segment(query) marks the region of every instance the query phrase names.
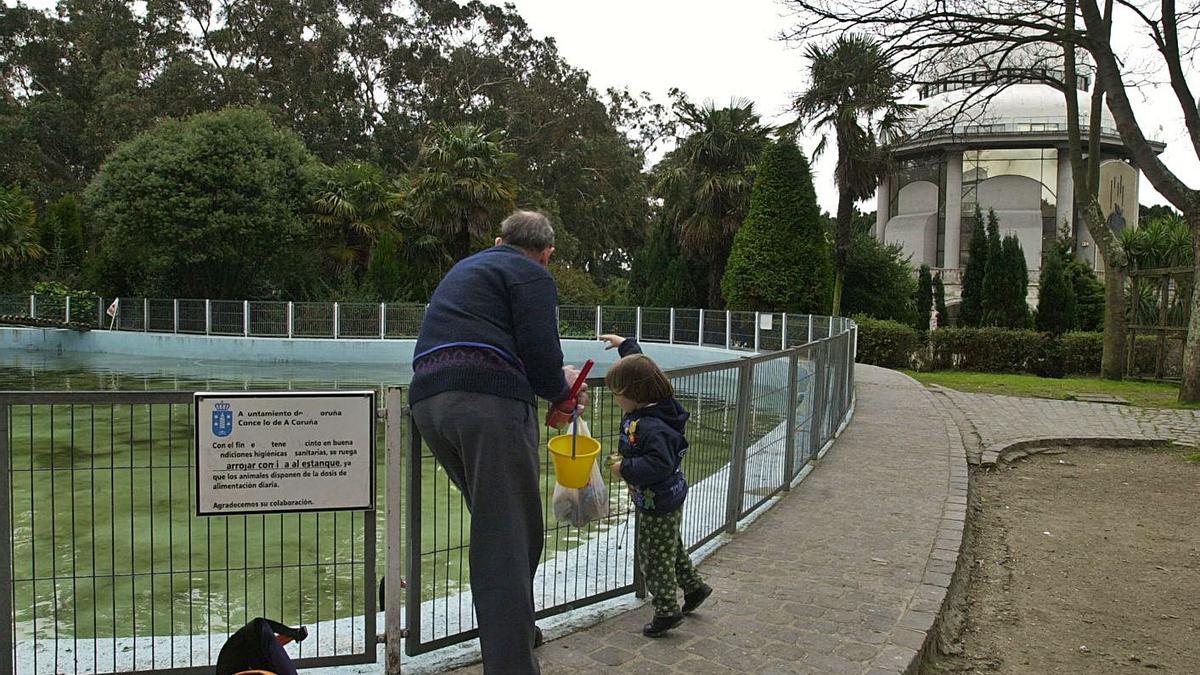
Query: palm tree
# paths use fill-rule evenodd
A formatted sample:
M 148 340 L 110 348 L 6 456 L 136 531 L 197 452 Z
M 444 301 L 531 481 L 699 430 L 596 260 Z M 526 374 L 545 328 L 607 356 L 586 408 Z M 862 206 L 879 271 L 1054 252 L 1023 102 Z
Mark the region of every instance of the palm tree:
M 690 132 L 664 159 L 659 166 L 655 192 L 663 201 L 664 215 L 680 235 L 680 247 L 688 257 L 703 262 L 708 270 L 707 307 L 720 308 L 723 304 L 720 288 L 733 238 L 748 213 L 754 166 L 767 143 L 770 128 L 762 124 L 751 101 L 735 100 L 727 107 L 718 109 L 711 101 L 698 107 L 684 100 L 676 105 L 680 121 Z
M 894 68 L 891 59 L 873 38 L 855 34 L 844 34 L 826 46 L 812 44 L 806 51 L 811 73 L 809 88 L 794 102 L 799 123 L 833 131 L 839 155 L 834 178 L 840 192 L 836 220 L 834 260 L 835 280 L 832 313 L 839 313 L 855 203 L 873 196 L 880 175 L 886 167 L 887 157 L 881 146 L 895 141 L 901 132 L 901 123 L 916 107 L 897 102 L 904 89 L 904 81 Z M 825 148 L 827 137 L 823 135 L 813 156 L 818 156 Z
M 416 223 L 448 238 L 448 248 L 457 260 L 470 254 L 476 242 L 494 229 L 499 220 L 514 208 L 517 188 L 511 167 L 517 155 L 505 150 L 498 132 L 486 132 L 480 127 L 466 123 L 451 127 L 439 123 L 423 143 L 407 189 L 402 196 L 409 213 Z
M 32 201 L 22 193 L 19 187 L 14 186 L 10 188 L 0 187 L 0 266 L 12 267 L 24 262 L 41 258 L 44 251 L 38 242 L 35 229 L 36 213 Z
M 311 207 L 314 220 L 326 229 L 326 253 L 333 262 L 336 273 L 343 274 L 349 272 L 359 279 L 370 266 L 375 247 L 381 236 L 395 231 L 395 212 L 399 205 L 399 195 L 379 167 L 369 163 L 349 161 L 325 169 L 320 176 L 320 186 L 315 193 Z

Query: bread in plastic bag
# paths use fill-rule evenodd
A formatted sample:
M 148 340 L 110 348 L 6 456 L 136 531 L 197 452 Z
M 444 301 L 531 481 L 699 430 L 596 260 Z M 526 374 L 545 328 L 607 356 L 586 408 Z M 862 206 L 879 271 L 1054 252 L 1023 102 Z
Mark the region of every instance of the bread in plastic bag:
M 592 521 L 607 517 L 609 508 L 609 494 L 600 469 L 599 461 L 594 460 L 588 484 L 582 488 L 568 488 L 556 483 L 552 502 L 554 515 L 558 521 L 581 527 Z M 577 432 L 581 435 L 590 435 L 586 423 L 579 419 Z

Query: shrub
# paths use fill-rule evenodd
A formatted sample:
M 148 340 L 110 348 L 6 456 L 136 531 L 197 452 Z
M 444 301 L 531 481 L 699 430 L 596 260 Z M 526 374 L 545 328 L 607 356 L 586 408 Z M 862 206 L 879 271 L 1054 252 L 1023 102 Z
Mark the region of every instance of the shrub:
M 930 266 L 921 264 L 915 302 L 916 308 L 915 327 L 920 331 L 928 331 L 930 327 L 930 320 L 932 315 L 934 300 L 933 296 L 934 292 Z
M 969 245 L 967 262 L 962 277 L 962 302 L 960 307 L 959 322 L 963 327 L 971 327 L 980 325 L 983 316 L 982 301 L 983 283 L 988 254 L 988 240 L 980 210 L 976 204 L 971 240 Z
M 1033 331 L 992 328 L 973 329 L 969 328 L 951 328 L 933 331 L 930 335 L 933 367 L 941 369 L 953 368 L 986 372 L 1028 372 L 1041 347 L 1041 335 Z
M 854 319 L 858 326 L 858 345 L 857 362 L 889 368 L 906 368 L 911 365 L 913 355 L 920 345 L 917 331 L 910 326 L 895 321 L 874 319 L 859 314 Z
M 1051 250 L 1045 255 L 1039 282 L 1039 298 L 1036 322 L 1036 326 L 1039 331 L 1061 334 L 1072 329 L 1077 320 L 1076 301 L 1073 287 L 1065 272 L 1062 261 L 1055 251 Z
M 1092 375 L 1100 373 L 1103 348 L 1103 334 L 1095 332 L 1071 332 L 1061 335 L 1064 372 L 1070 374 Z
M 801 150 L 792 141 L 780 141 L 767 146 L 760 160 L 751 195 L 748 215 L 735 237 L 721 286 L 728 308 L 738 310 L 778 310 L 819 313 L 828 307 L 833 274 L 829 248 L 825 240 L 809 164 Z
M 847 257 L 842 298 L 842 312 L 848 316 L 863 314 L 876 319 L 888 319 L 908 324 L 914 323 L 914 307 L 913 300 L 916 287 L 907 255 L 898 244 L 884 244 L 868 233 L 856 232 L 852 237 Z
M 1065 368 L 1063 359 L 1064 351 L 1060 336 L 1050 333 L 1041 333 L 1039 346 L 1030 363 L 1032 372 L 1039 377 L 1054 378 L 1058 379 L 1065 376 Z

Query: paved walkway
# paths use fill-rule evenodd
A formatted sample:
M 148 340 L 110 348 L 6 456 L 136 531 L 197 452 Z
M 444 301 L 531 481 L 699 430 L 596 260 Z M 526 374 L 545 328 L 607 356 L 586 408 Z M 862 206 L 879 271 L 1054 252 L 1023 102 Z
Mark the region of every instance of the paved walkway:
M 1200 442 L 1200 410 L 1177 410 L 1142 408 L 1130 406 L 965 393 L 935 386 L 935 391 L 952 403 L 960 426 L 966 421 L 977 437 L 976 443 L 967 442 L 973 464 L 977 459 L 976 452 L 992 452 L 1016 442 L 1046 439 L 1072 439 L 1109 438 L 1175 441 L 1194 445 Z
M 539 652 L 544 674 L 619 670 L 628 673 L 849 673 L 877 675 L 904 672 L 921 646 L 945 595 L 961 540 L 966 500 L 966 463 L 957 427 L 932 394 L 904 375 L 860 365 L 856 368 L 858 402 L 854 419 L 825 458 L 795 490 L 713 554 L 699 568 L 716 591 L 705 606 L 665 639 L 649 640 L 639 630 L 651 613 L 649 605 L 546 644 Z M 459 672 L 479 673 L 479 665 Z

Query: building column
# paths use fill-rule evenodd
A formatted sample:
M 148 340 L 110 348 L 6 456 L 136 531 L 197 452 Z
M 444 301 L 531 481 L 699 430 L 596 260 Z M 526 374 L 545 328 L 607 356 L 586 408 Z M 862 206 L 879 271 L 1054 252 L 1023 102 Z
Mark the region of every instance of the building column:
M 962 178 L 963 156 L 962 150 L 947 150 L 945 157 L 946 167 L 944 245 L 944 259 L 942 267 L 949 269 L 958 269 L 960 265 L 961 222 L 962 200 Z
M 873 234 L 880 242 L 885 242 L 885 233 L 886 227 L 890 214 L 890 176 L 884 176 L 880 178 L 877 190 L 876 224 L 874 229 Z

